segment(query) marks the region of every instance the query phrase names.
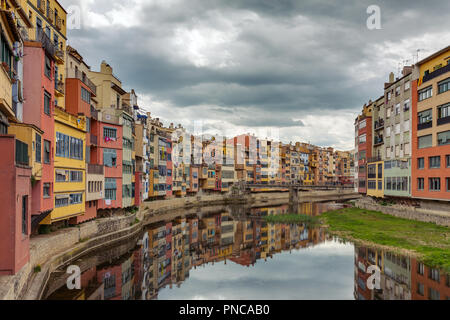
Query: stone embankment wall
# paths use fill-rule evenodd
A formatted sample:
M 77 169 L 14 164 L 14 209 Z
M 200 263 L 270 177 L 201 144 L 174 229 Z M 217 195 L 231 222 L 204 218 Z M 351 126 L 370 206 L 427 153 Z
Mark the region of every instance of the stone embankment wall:
M 450 204 L 440 203 L 431 204 L 427 201 L 418 201 L 420 207 L 417 207 L 406 205 L 397 204 L 384 206 L 378 203 L 369 197 L 364 197 L 364 198 L 357 200 L 355 204 L 358 208 L 374 211 L 378 211 L 387 214 L 401 218 L 418 221 L 436 223 L 434 224 L 450 227 Z

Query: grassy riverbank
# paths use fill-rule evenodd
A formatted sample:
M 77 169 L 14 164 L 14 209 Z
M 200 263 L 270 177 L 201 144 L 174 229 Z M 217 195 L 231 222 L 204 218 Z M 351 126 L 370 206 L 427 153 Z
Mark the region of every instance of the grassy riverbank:
M 429 265 L 443 268 L 450 273 L 450 228 L 429 223 L 398 218 L 378 212 L 355 208 L 347 208 L 325 213 L 321 215 L 321 219 L 329 226 L 329 230 L 334 234 L 344 238 L 366 241 L 393 248 L 405 249 L 416 253 L 420 260 Z
M 285 214 L 281 215 L 273 215 L 265 216 L 264 218 L 268 223 L 277 224 L 297 224 L 301 223 L 312 224 L 318 224 L 321 222 L 320 221 L 317 217 L 313 217 L 308 215 L 300 214 Z

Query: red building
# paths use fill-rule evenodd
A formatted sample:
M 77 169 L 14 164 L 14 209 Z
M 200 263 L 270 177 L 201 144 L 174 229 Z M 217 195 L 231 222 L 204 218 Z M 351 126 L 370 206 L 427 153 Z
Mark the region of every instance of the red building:
M 75 115 L 83 115 L 87 117 L 86 150 L 86 157 L 87 167 L 85 180 L 86 184 L 86 199 L 85 214 L 72 219 L 72 223 L 77 224 L 94 219 L 97 215 L 98 201 L 102 199 L 103 188 L 104 184 L 104 178 L 100 179 L 98 177 L 104 175 L 104 168 L 98 161 L 93 162 L 90 155 L 97 152 L 98 144 L 98 135 L 92 133 L 92 128 L 98 128 L 98 114 L 94 106 L 96 94 L 96 87 L 89 79 L 87 75 L 90 68 L 84 61 L 82 56 L 74 48 L 67 46 L 67 60 L 68 67 L 66 77 L 66 85 L 65 100 L 66 112 Z
M 28 149 L 28 145 L 16 139 L 14 135 L 0 135 L 0 149 L 4 153 L 0 160 L 0 182 L 0 203 L 2 203 L 2 209 L 0 215 L 0 275 L 15 275 L 29 260 L 29 243 L 31 228 L 31 182 L 31 167 L 29 166 Z
M 34 217 L 33 225 L 38 225 L 54 208 L 54 166 L 53 151 L 55 147 L 54 104 L 56 100 L 55 95 L 55 72 L 54 47 L 50 45 L 39 42 L 24 42 L 24 102 L 23 123 L 31 124 L 44 131 L 40 139 L 44 153 L 48 153 L 48 159 L 42 158 L 41 162 L 42 168 L 41 172 L 36 174 L 36 181 L 33 185 L 32 190 L 32 195 L 31 212 Z
M 363 106 L 362 114 L 358 116 L 355 122 L 355 127 L 356 139 L 355 141 L 358 152 L 358 189 L 359 193 L 363 194 L 367 194 L 367 164 L 370 158 L 372 158 L 372 119 L 373 105 L 370 100 L 368 106 L 367 104 Z
M 435 269 L 426 266 L 413 258 L 411 261 L 411 291 L 413 300 L 448 300 L 450 297 L 450 275 L 445 273 L 443 270 Z

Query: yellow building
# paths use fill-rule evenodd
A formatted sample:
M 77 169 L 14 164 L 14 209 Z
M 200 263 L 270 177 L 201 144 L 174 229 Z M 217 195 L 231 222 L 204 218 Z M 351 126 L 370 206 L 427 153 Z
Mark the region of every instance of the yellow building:
M 384 168 L 384 163 L 385 162 L 381 161 L 376 162 L 368 163 L 367 178 L 368 183 L 367 184 L 367 195 L 372 197 L 383 198 L 384 196 L 384 174 L 383 176 Z
M 54 190 L 55 198 L 55 208 L 52 212 L 41 224 L 50 224 L 56 222 L 65 220 L 85 214 L 85 186 L 86 166 L 85 157 L 86 135 L 86 119 L 83 115 L 78 117 L 67 113 L 62 108 L 55 108 L 55 152 L 54 156 L 55 178 Z
M 15 80 L 17 71 L 17 64 L 13 63 L 14 55 L 14 44 L 22 41 L 14 18 L 16 14 L 11 1 L 1 1 L 0 23 L 2 38 L 1 36 L 2 53 L 0 56 L 0 106 L 0 134 L 7 134 L 9 123 L 17 122 L 17 116 L 15 107 L 13 105 L 13 83 Z
M 40 41 L 44 43 L 53 44 L 56 50 L 54 57 L 56 62 L 55 71 L 55 95 L 57 99 L 57 105 L 65 109 L 65 85 L 64 81 L 66 77 L 65 50 L 67 38 L 66 33 L 67 13 L 57 0 L 21 0 L 22 7 L 27 9 L 28 17 L 31 22 L 33 27 L 29 29 L 28 36 L 28 40 L 35 41 Z
M 36 146 L 45 144 L 40 138 L 44 132 L 37 127 L 31 124 L 17 123 L 12 123 L 9 128 L 8 131 L 9 134 L 14 134 L 18 140 L 22 141 L 28 145 L 28 152 L 32 169 L 32 179 L 39 181 L 42 177 L 42 165 L 46 160 L 46 151 L 42 148 L 36 148 Z M 37 141 L 38 138 L 41 141 Z M 43 149 L 44 153 L 41 153 Z

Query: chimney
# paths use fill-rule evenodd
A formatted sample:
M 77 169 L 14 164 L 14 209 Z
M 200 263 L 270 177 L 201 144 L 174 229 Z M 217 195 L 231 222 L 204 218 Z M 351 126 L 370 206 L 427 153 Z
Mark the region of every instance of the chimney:
M 393 83 L 395 78 L 395 76 L 393 72 L 392 71 L 389 75 L 389 83 Z
M 413 66 L 406 66 L 403 68 L 402 75 L 405 76 L 409 74 L 412 73 L 413 69 Z

